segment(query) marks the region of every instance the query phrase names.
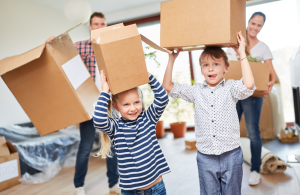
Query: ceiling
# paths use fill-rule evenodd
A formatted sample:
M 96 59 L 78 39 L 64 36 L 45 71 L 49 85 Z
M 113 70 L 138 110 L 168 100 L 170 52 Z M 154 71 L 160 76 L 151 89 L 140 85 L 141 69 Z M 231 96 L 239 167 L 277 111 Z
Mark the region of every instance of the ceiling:
M 108 23 L 119 22 L 121 17 L 123 21 L 145 17 L 156 14 L 160 13 L 160 3 L 167 0 L 87 0 L 91 6 L 93 12 L 97 11 L 99 12 L 103 12 L 106 16 Z M 63 12 L 65 3 L 68 1 L 66 0 L 27 0 L 34 3 L 52 8 L 61 12 Z M 274 1 L 278 0 L 247 0 L 247 6 L 250 6 Z
M 87 0 L 91 6 L 92 10 L 92 12 L 96 11 L 100 11 L 106 14 L 109 13 L 118 11 L 129 8 L 136 7 L 153 3 L 162 2 L 166 0 Z M 63 12 L 64 6 L 67 1 L 68 0 L 27 0 L 41 5 L 42 5 L 50 7 L 59 11 Z

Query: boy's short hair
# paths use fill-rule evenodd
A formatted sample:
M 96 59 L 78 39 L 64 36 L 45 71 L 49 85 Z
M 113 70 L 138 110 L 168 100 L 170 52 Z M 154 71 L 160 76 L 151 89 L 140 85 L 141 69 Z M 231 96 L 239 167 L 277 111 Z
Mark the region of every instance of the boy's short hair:
M 92 19 L 93 17 L 97 17 L 105 19 L 105 17 L 103 13 L 99 12 L 95 12 L 91 15 L 90 20 L 90 24 L 92 24 Z
M 200 64 L 201 67 L 201 61 L 202 57 L 209 56 L 214 59 L 224 58 L 223 59 L 224 61 L 226 66 L 228 67 L 230 65 L 228 59 L 227 55 L 221 47 L 206 47 L 200 56 L 199 60 Z

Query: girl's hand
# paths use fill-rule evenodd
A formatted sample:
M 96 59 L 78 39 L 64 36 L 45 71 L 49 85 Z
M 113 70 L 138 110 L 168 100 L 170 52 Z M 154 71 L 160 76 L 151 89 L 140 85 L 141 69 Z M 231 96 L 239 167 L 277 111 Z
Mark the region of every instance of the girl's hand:
M 246 57 L 247 57 L 245 51 L 246 44 L 245 43 L 245 39 L 242 35 L 241 31 L 240 31 L 237 36 L 238 44 L 239 42 L 239 47 L 231 46 L 240 57 L 240 59 L 242 59 Z
M 102 70 L 101 69 L 100 74 L 101 78 L 102 90 L 103 91 L 107 93 L 111 92 L 110 91 L 106 76 L 105 72 Z
M 182 50 L 178 50 L 177 53 L 174 53 L 174 51 L 170 54 L 169 55 L 169 61 L 170 61 L 174 62 L 177 57 L 181 51 Z

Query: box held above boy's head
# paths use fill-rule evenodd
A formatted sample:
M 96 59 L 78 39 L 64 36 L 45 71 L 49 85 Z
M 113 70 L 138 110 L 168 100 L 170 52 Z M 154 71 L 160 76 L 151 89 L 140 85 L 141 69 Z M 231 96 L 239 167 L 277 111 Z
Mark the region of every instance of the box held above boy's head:
M 188 51 L 201 49 L 207 46 L 214 46 L 227 47 L 238 44 L 237 39 L 237 32 L 242 31 L 242 36 L 246 37 L 246 0 L 212 0 L 214 1 L 206 0 L 172 0 L 161 3 L 161 41 L 160 46 L 170 50 L 179 49 L 188 50 Z

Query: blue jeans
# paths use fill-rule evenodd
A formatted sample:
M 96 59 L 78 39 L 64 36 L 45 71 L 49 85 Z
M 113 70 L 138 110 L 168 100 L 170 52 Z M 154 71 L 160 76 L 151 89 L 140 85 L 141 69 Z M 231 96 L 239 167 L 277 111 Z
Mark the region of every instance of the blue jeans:
M 260 116 L 263 103 L 263 98 L 257 97 L 253 97 L 251 96 L 244 100 L 239 100 L 236 106 L 238 114 L 239 120 L 241 120 L 241 119 L 243 112 L 245 116 L 245 120 L 248 136 L 249 140 L 250 138 L 251 159 L 251 171 L 255 171 L 259 173 L 260 172 L 261 160 L 261 156 L 262 144 L 259 127 Z
M 241 195 L 241 189 L 243 173 L 243 166 L 242 168 L 243 160 L 243 155 L 242 151 L 240 147 L 239 147 L 231 151 L 226 152 L 220 155 L 209 155 L 203 154 L 198 151 L 197 154 L 197 161 L 199 178 L 200 188 L 200 194 L 203 195 Z
M 92 148 L 95 138 L 95 129 L 93 125 L 93 120 L 89 120 L 80 124 L 80 136 L 81 138 L 79 147 L 77 155 L 75 170 L 74 183 L 75 187 L 83 187 L 85 178 L 87 172 L 89 159 Z M 113 187 L 114 185 L 118 183 L 119 175 L 117 165 L 117 156 L 115 155 L 115 151 L 113 147 L 112 148 L 112 153 L 114 154 L 112 158 L 108 158 L 106 159 L 107 165 L 107 175 L 109 184 L 109 188 Z
M 166 191 L 165 186 L 163 181 L 161 181 L 150 188 L 145 190 L 121 190 L 122 195 L 166 195 Z

